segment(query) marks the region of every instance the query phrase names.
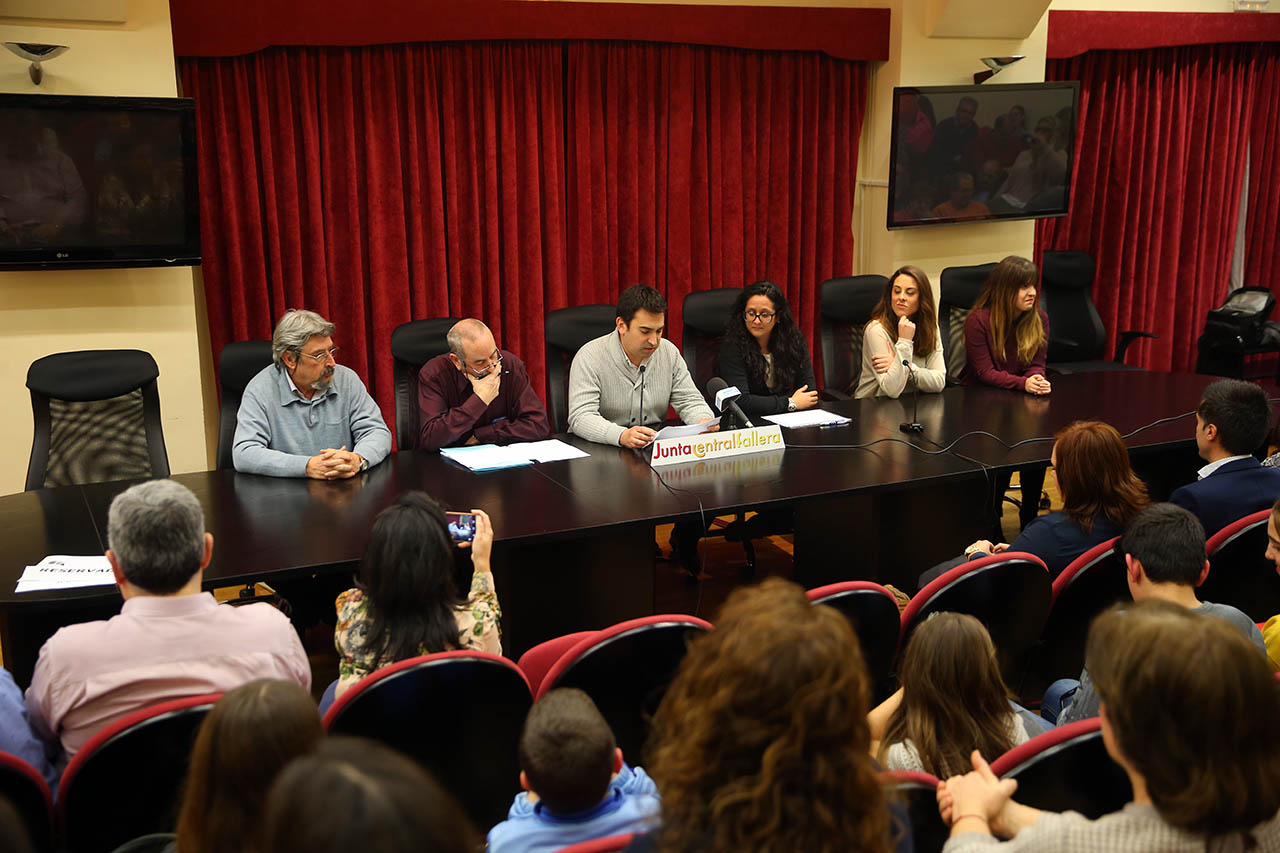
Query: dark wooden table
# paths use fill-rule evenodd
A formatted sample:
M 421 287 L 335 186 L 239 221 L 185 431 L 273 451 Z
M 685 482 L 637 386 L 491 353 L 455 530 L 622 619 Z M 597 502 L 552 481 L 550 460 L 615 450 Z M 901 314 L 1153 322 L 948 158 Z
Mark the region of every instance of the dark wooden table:
M 1077 418 L 1105 419 L 1127 434 L 1162 418 L 1177 419 L 1136 432 L 1127 442 L 1149 477 L 1186 483 L 1195 473 L 1192 412 L 1209 377 L 1137 372 L 1116 372 L 1059 378 L 1047 399 L 988 388 L 954 388 L 918 399 L 922 434 L 903 434 L 897 427 L 912 414 L 912 400 L 853 400 L 826 406 L 853 419 L 848 426 L 786 430 L 787 449 L 651 469 L 643 453 L 561 437 L 591 453 L 588 458 L 475 474 L 433 453 L 402 451 L 358 478 L 340 482 L 278 479 L 218 470 L 174 476 L 201 501 L 216 546 L 203 583 L 210 588 L 354 570 L 375 514 L 406 490 L 423 489 L 454 509 L 485 508 L 495 523 L 494 573 L 504 612 L 504 650 L 513 657 L 537 642 L 570 631 L 599 627 L 653 611 L 654 524 L 752 509 L 790 507 L 795 513 L 796 578 L 809 587 L 840 579 L 875 578 L 913 590 L 916 575 L 981 535 L 988 486 L 993 470 L 1049 460 L 1051 440 L 1053 432 Z M 132 483 L 113 482 L 0 496 L 0 635 L 6 663 L 20 683 L 26 683 L 40 645 L 59 625 L 109 616 L 120 607 L 114 587 L 18 594 L 12 590 L 24 567 L 50 554 L 99 554 L 107 545 L 107 511 L 113 497 Z

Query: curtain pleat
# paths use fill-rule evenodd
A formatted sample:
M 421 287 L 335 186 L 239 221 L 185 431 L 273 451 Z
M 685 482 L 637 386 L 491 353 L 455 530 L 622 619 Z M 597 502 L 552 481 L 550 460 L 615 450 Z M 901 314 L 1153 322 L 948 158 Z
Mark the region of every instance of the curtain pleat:
M 1245 285 L 1270 287 L 1275 294 L 1280 295 L 1280 178 L 1280 94 L 1280 48 L 1268 45 L 1261 49 L 1256 61 L 1258 78 L 1254 116 L 1250 138 L 1250 175 L 1246 216 Z

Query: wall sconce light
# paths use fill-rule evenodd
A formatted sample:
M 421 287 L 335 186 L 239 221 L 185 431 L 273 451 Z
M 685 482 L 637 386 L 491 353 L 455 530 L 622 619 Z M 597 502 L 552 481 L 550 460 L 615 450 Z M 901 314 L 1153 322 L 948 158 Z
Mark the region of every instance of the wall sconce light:
M 973 78 L 975 85 L 981 84 L 1006 68 L 1025 58 L 1024 54 L 1011 56 L 993 57 L 982 57 L 981 61 L 990 70 L 974 73 Z
M 21 58 L 32 63 L 29 69 L 30 77 L 35 85 L 40 85 L 43 77 L 42 61 L 47 61 L 61 55 L 69 50 L 69 46 L 33 43 L 5 42 L 4 46 L 10 51 Z

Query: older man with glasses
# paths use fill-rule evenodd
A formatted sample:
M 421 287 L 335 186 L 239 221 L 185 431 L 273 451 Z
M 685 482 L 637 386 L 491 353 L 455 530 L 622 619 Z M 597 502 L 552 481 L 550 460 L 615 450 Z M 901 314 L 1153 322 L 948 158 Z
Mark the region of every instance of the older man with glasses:
M 447 336 L 450 352 L 430 360 L 420 369 L 418 386 L 420 430 L 417 447 L 434 451 L 448 446 L 481 444 L 504 444 L 545 439 L 550 433 L 545 406 L 531 386 L 525 366 L 514 354 L 499 348 L 490 329 L 478 319 L 464 319 L 454 325 Z
M 349 478 L 382 461 L 390 451 L 391 435 L 374 400 L 356 373 L 336 363 L 337 348 L 332 341 L 335 325 L 312 311 L 296 309 L 287 311 L 274 329 L 272 344 L 273 364 L 265 368 L 247 384 L 238 413 L 232 458 L 236 471 L 284 477 L 307 477 L 324 480 Z

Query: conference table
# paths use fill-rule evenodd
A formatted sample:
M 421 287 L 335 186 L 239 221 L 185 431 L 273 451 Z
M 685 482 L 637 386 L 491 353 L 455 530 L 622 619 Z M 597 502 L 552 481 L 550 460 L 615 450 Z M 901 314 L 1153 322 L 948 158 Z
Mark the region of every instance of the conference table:
M 983 387 L 957 387 L 918 396 L 919 433 L 903 433 L 898 425 L 913 418 L 913 400 L 865 399 L 822 404 L 851 420 L 847 425 L 784 430 L 785 449 L 652 468 L 644 452 L 592 444 L 573 436 L 557 436 L 590 454 L 586 458 L 476 473 L 432 452 L 400 451 L 358 477 L 337 482 L 272 478 L 221 470 L 174 475 L 198 497 L 215 544 L 204 588 L 287 581 L 322 573 L 351 573 L 356 567 L 374 516 L 404 491 L 423 489 L 454 510 L 485 509 L 496 529 L 492 564 L 503 615 L 503 651 L 513 658 L 541 640 L 653 613 L 655 524 L 752 510 L 790 507 L 795 519 L 794 579 L 808 587 L 850 579 L 879 580 L 912 592 L 919 574 L 987 533 L 990 483 L 996 470 L 1048 462 L 1054 432 L 1078 418 L 1101 418 L 1126 435 L 1132 459 L 1158 499 L 1191 478 L 1201 462 L 1195 455 L 1193 412 L 1209 376 L 1119 371 L 1058 377 L 1047 397 Z M 14 593 L 22 569 L 51 554 L 96 555 L 106 549 L 108 505 L 131 481 L 50 488 L 0 497 L 0 637 L 6 665 L 21 685 L 27 683 L 41 643 L 59 626 L 117 613 L 121 599 L 114 586 Z

